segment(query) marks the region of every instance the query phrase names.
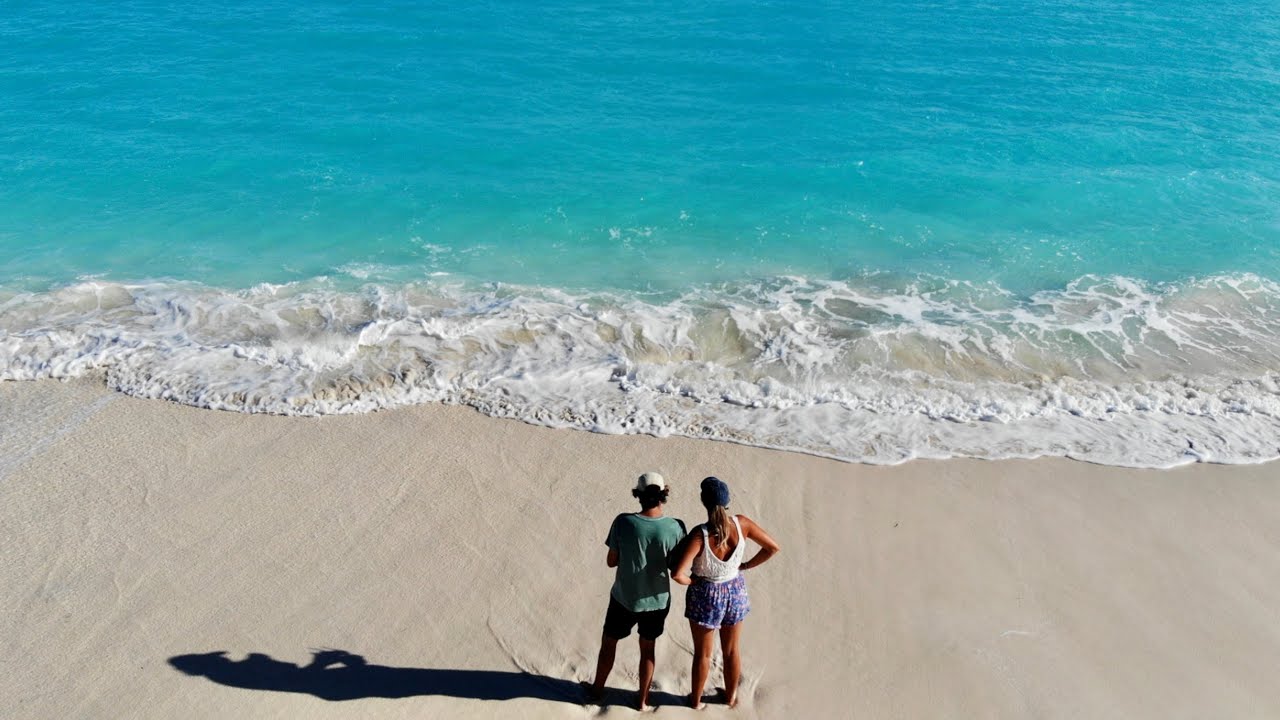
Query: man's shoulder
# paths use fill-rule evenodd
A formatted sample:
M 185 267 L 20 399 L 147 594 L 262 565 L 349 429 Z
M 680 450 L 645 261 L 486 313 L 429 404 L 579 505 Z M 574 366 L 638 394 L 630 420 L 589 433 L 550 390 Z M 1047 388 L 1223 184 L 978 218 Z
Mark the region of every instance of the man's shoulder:
M 649 535 L 655 533 L 684 532 L 685 524 L 680 519 L 670 516 L 649 517 L 636 513 L 623 513 L 616 516 L 613 521 L 613 528 L 627 528 L 640 534 Z
M 679 518 L 667 516 L 664 530 L 665 534 L 680 539 L 687 533 L 687 527 L 685 522 Z
M 630 520 L 631 516 L 629 513 L 620 513 L 610 522 L 610 532 L 615 533 L 620 529 L 630 527 L 632 524 Z
M 665 528 L 673 528 L 682 529 L 685 527 L 685 523 L 680 519 L 676 517 L 667 515 L 664 515 L 657 518 L 652 518 L 661 526 Z

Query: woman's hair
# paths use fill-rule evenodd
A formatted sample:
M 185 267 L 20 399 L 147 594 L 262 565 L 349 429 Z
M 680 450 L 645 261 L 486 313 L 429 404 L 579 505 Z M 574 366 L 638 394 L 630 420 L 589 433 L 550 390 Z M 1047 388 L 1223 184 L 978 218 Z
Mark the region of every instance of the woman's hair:
M 703 479 L 701 486 L 700 497 L 702 503 L 708 512 L 708 528 L 713 538 L 717 549 L 724 549 L 729 542 L 731 521 L 727 508 L 730 497 L 728 486 L 721 480 L 712 476 Z
M 707 505 L 708 515 L 708 526 L 715 545 L 717 549 L 724 549 L 728 544 L 731 532 L 731 520 L 727 509 L 720 505 Z
M 659 489 L 656 485 L 651 485 L 646 487 L 643 491 L 634 489 L 632 491 L 632 495 L 640 501 L 643 509 L 649 509 L 663 503 L 667 502 L 670 490 L 668 487 Z

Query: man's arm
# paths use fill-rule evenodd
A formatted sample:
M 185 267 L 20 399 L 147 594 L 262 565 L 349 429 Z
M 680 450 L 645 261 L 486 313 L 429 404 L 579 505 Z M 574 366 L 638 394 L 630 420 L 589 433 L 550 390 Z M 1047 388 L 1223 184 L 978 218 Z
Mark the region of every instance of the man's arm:
M 609 568 L 616 568 L 619 563 L 619 554 L 617 550 L 617 544 L 616 535 L 618 522 L 618 518 L 615 517 L 606 539 L 606 545 L 609 547 L 606 559 L 606 563 Z

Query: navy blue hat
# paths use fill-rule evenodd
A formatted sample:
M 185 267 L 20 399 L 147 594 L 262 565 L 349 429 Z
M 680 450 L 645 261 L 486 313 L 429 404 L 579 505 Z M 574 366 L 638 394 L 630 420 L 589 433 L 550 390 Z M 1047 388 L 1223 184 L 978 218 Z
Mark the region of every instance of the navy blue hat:
M 724 507 L 728 507 L 730 500 L 730 493 L 727 484 L 718 478 L 712 476 L 704 479 L 701 484 L 701 499 L 705 505 L 716 505 Z

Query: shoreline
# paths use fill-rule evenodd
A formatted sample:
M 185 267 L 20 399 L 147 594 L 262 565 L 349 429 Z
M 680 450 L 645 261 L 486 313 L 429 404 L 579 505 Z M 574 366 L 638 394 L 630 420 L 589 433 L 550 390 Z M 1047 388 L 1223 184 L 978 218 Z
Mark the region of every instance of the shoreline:
M 894 464 L 913 459 L 1067 457 L 1113 466 L 1167 468 L 1195 462 L 1245 464 L 1280 459 L 1280 377 L 1273 371 L 1280 328 L 1275 321 L 1280 284 L 1246 273 L 1180 281 L 1169 286 L 1132 279 L 1087 277 L 1023 298 L 990 286 L 980 293 L 963 281 L 932 281 L 950 290 L 854 279 L 754 278 L 728 288 L 688 288 L 672 299 L 560 290 L 554 287 L 432 283 L 338 289 L 325 279 L 236 291 L 197 284 L 94 281 L 10 298 L 0 319 L 0 381 L 103 377 L 111 388 L 136 397 L 171 400 L 195 407 L 296 416 L 357 414 L 437 402 L 471 406 L 485 414 L 554 428 L 718 440 L 856 462 Z
M 582 717 L 600 712 L 571 698 L 578 681 L 591 677 L 611 574 L 604 565 L 603 537 L 614 514 L 632 510 L 625 486 L 639 471 L 660 470 L 674 485 L 668 513 L 698 523 L 697 481 L 710 473 L 730 481 L 737 510 L 761 522 L 784 547 L 778 558 L 748 574 L 753 610 L 744 627 L 743 705 L 733 714 L 712 705 L 710 716 L 773 718 L 801 712 L 812 717 L 1261 717 L 1280 713 L 1280 695 L 1266 670 L 1280 661 L 1280 582 L 1279 489 L 1269 466 L 1195 464 L 1157 472 L 1055 458 L 989 461 L 958 459 L 871 466 L 717 441 L 569 432 L 486 416 L 468 407 L 429 405 L 319 418 L 223 413 L 129 397 L 89 380 L 0 383 L 0 526 L 8 540 L 0 585 L 0 635 L 10 642 L 10 668 L 0 679 L 0 713 L 7 717 L 104 716 L 129 706 L 137 717 L 304 715 L 312 717 Z M 658 651 L 658 702 L 687 692 L 689 638 L 679 591 Z M 630 717 L 636 652 L 634 641 L 620 643 L 607 716 Z M 322 683 L 303 673 L 315 650 L 361 655 L 364 669 L 333 665 Z M 661 717 L 694 717 L 693 711 L 664 704 Z

